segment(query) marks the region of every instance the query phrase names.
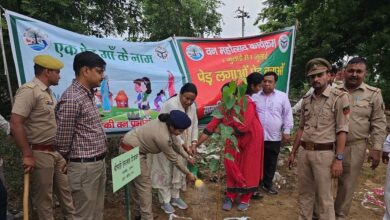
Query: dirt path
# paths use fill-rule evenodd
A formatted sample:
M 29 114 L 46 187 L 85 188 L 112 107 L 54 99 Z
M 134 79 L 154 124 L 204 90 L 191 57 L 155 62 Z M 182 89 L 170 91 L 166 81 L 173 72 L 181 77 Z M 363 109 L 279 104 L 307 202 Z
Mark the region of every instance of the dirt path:
M 239 212 L 235 205 L 232 210 L 228 212 L 222 210 L 223 188 L 220 184 L 213 183 L 206 181 L 206 187 L 202 192 L 191 187 L 184 194 L 184 200 L 190 205 L 189 209 L 184 211 L 176 208 L 176 214 L 183 217 L 189 217 L 195 220 L 222 220 L 228 217 L 241 217 L 246 216 L 256 220 L 268 219 L 281 220 L 298 219 L 296 179 L 296 169 L 289 170 L 282 167 L 279 170 L 282 176 L 287 177 L 287 184 L 283 186 L 277 196 L 265 195 L 262 200 L 252 200 L 249 209 L 244 212 Z M 369 207 L 378 209 L 375 210 L 364 208 L 361 204 L 365 192 L 374 188 L 383 187 L 385 179 L 386 167 L 382 163 L 374 172 L 369 168 L 369 164 L 365 163 L 360 180 L 359 181 L 359 188 L 355 194 L 352 207 L 350 213 L 350 220 L 369 220 L 382 219 L 384 210 L 373 205 Z M 109 220 L 114 219 L 124 219 L 123 200 L 119 201 L 117 195 L 115 199 L 108 196 L 106 204 L 106 208 L 105 219 Z M 169 216 L 162 211 L 155 199 L 153 209 L 157 220 L 168 220 Z M 378 196 L 376 197 L 383 201 L 383 197 Z

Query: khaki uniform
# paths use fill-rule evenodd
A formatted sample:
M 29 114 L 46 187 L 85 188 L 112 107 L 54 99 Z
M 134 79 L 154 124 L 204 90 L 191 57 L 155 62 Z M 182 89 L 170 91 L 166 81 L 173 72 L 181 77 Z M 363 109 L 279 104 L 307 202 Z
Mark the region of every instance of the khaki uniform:
M 31 194 L 33 205 L 37 208 L 37 212 L 39 219 L 50 220 L 54 219 L 53 204 L 53 188 L 56 193 L 60 202 L 64 216 L 68 219 L 73 219 L 74 208 L 69 186 L 67 175 L 61 172 L 61 168 L 67 163 L 57 151 L 44 151 L 32 150 L 36 165 L 31 175 Z M 26 118 L 25 128 L 29 144 L 53 145 L 57 126 L 55 118 L 54 109 L 56 102 L 50 89 L 35 77 L 32 81 L 25 84 L 19 88 L 16 94 L 12 112 Z
M 180 198 L 180 190 L 186 191 L 186 178 L 184 174 L 174 166 L 172 164 L 166 157 L 164 153 L 158 153 L 160 154 L 150 155 L 148 159 L 150 163 L 152 186 L 158 190 L 158 192 L 160 203 L 169 203 L 172 198 Z M 180 96 L 178 95 L 171 98 L 165 102 L 160 112 L 161 113 L 168 113 L 172 110 L 179 110 L 185 112 L 190 118 L 192 122 L 191 126 L 185 130 L 181 137 L 185 146 L 191 146 L 192 141 L 197 141 L 198 137 L 198 121 L 196 111 L 196 107 L 194 103 L 189 107 L 187 112 L 183 107 L 180 101 Z M 182 156 L 178 155 L 180 162 L 187 166 L 187 162 Z
M 150 169 L 147 164 L 146 154 L 156 154 L 163 152 L 168 160 L 182 172 L 188 175 L 189 171 L 180 161 L 177 154 L 179 154 L 186 158 L 184 150 L 181 146 L 180 139 L 171 135 L 166 124 L 158 120 L 160 119 L 155 119 L 142 126 L 130 131 L 124 136 L 123 143 L 135 147 L 139 147 L 141 174 L 130 183 L 130 187 L 132 188 L 132 198 L 137 207 L 134 207 L 135 211 L 135 215 L 141 215 L 141 220 L 153 220 L 152 205 L 152 187 L 150 174 Z
M 311 219 L 312 217 L 315 195 L 317 195 L 319 204 L 318 210 L 320 219 L 329 220 L 335 219 L 333 196 L 332 195 L 332 186 L 331 165 L 334 159 L 335 155 L 333 150 L 323 150 L 319 151 L 311 150 L 307 150 L 300 148 L 298 155 L 298 185 L 299 197 L 298 201 L 299 205 L 299 219 Z M 328 86 L 322 94 L 317 97 L 313 94 L 304 97 L 301 114 L 300 128 L 304 130 L 301 140 L 306 143 L 324 144 L 335 143 L 337 132 L 348 132 L 348 116 L 349 104 L 347 94 L 338 90 Z
M 347 138 L 346 147 L 344 152 L 343 171 L 343 175 L 339 178 L 337 196 L 335 202 L 335 210 L 337 219 L 345 219 L 348 215 L 352 202 L 354 190 L 366 156 L 367 140 L 369 137 L 373 144 L 372 148 L 381 151 L 386 135 L 386 118 L 384 112 L 384 105 L 380 89 L 379 89 L 363 83 L 353 91 L 349 93 L 349 99 L 351 106 L 350 122 L 349 131 Z M 338 89 L 349 92 L 343 85 L 339 85 Z

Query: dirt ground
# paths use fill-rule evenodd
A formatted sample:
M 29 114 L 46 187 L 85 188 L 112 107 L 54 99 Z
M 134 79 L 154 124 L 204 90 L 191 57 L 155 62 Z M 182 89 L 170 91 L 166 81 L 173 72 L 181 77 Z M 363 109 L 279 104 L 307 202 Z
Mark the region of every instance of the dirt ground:
M 223 178 L 221 181 L 215 181 L 215 174 L 210 174 L 206 168 L 201 168 L 202 178 L 205 182 L 205 188 L 201 190 L 196 189 L 190 186 L 186 192 L 182 193 L 184 200 L 188 203 L 189 208 L 183 211 L 176 208 L 176 215 L 189 218 L 195 220 L 222 220 L 229 217 L 249 217 L 254 220 L 270 219 L 279 220 L 284 220 L 297 219 L 298 215 L 297 200 L 297 182 L 296 167 L 290 170 L 284 165 L 278 166 L 278 171 L 285 179 L 287 184 L 282 184 L 278 195 L 274 196 L 263 193 L 264 198 L 260 200 L 252 200 L 249 209 L 244 212 L 237 211 L 236 204 L 230 212 L 221 210 L 222 205 L 224 186 Z M 365 162 L 355 195 L 350 213 L 350 220 L 369 220 L 382 219 L 384 211 L 384 209 L 375 205 L 366 204 L 362 203 L 365 194 L 369 194 L 372 189 L 379 188 L 384 186 L 386 171 L 386 166 L 381 163 L 379 167 L 373 171 L 369 168 L 369 164 Z M 122 189 L 115 193 L 112 193 L 112 185 L 109 166 L 108 171 L 105 207 L 105 220 L 126 220 L 125 208 L 124 190 Z M 14 212 L 20 212 L 21 208 L 21 197 L 22 187 L 18 191 L 10 193 L 9 202 L 9 208 Z M 153 210 L 155 214 L 155 219 L 162 220 L 169 220 L 169 215 L 162 212 L 155 192 Z M 56 219 L 62 219 L 59 207 L 56 207 Z M 280 158 L 282 160 L 286 157 L 286 153 L 281 153 Z M 383 196 L 375 196 L 378 200 L 383 201 Z M 37 218 L 29 218 L 33 220 Z
M 184 200 L 189 204 L 189 209 L 183 211 L 176 208 L 175 214 L 181 217 L 190 218 L 194 220 L 222 220 L 229 217 L 248 217 L 255 220 L 270 219 L 279 220 L 298 219 L 297 196 L 297 187 L 296 168 L 289 170 L 284 166 L 280 166 L 278 170 L 282 176 L 286 178 L 286 184 L 282 185 L 278 195 L 275 196 L 264 194 L 264 198 L 260 200 L 252 200 L 249 209 L 244 212 L 237 211 L 236 206 L 229 212 L 221 210 L 223 196 L 224 184 L 217 183 L 208 181 L 210 178 L 205 177 L 206 185 L 205 189 L 199 190 L 191 187 L 183 194 Z M 384 186 L 386 171 L 386 166 L 382 164 L 374 171 L 369 168 L 369 164 L 365 162 L 359 182 L 358 189 L 355 193 L 352 207 L 350 213 L 350 220 L 369 220 L 382 219 L 384 211 L 384 209 L 372 204 L 368 204 L 366 208 L 361 204 L 364 198 L 364 193 L 375 188 L 379 188 Z M 109 220 L 116 219 L 126 219 L 124 209 L 123 197 L 116 195 L 115 197 L 108 196 L 105 209 L 105 219 Z M 153 208 L 155 215 L 155 219 L 162 220 L 168 220 L 170 216 L 162 211 L 155 196 Z M 383 196 L 376 196 L 379 200 L 383 201 Z M 175 219 L 185 219 L 183 218 L 172 218 Z

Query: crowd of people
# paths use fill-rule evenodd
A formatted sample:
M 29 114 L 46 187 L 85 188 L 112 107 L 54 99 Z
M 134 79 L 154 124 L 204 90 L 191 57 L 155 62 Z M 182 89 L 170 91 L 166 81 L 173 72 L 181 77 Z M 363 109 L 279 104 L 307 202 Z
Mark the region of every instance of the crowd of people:
M 343 69 L 336 71 L 326 59 L 315 58 L 307 62 L 305 71 L 311 87 L 304 97 L 292 108 L 287 94 L 276 89 L 278 74 L 274 72 L 259 73 L 255 72 L 247 76 L 246 107 L 240 110 L 242 121 L 237 121 L 237 115 L 231 114 L 212 118 L 199 136 L 195 101 L 198 93 L 195 84 L 185 83 L 179 93 L 164 103 L 157 118 L 126 133 L 118 146 L 121 153 L 139 146 L 141 174 L 130 183 L 135 212 L 135 219 L 152 220 L 152 188 L 157 189 L 159 201 L 165 213 L 175 213 L 175 208 L 184 209 L 189 208 L 180 193 L 186 189 L 188 181 L 193 182 L 197 179 L 187 168 L 187 163 L 194 164 L 198 147 L 213 134 L 221 123 L 234 129 L 237 146 L 227 139 L 223 150 L 233 158 L 223 158 L 226 176 L 226 190 L 221 209 L 228 211 L 232 209 L 236 200 L 238 211 L 248 210 L 251 199 L 261 199 L 264 192 L 275 196 L 279 192 L 273 185 L 279 153 L 284 144 L 290 143 L 293 126 L 293 114 L 299 114 L 299 125 L 288 161 L 290 167 L 298 163 L 298 201 L 299 219 L 341 220 L 348 218 L 357 181 L 365 159 L 367 147 L 371 145 L 368 157 L 371 162 L 371 168 L 375 169 L 379 164 L 382 150 L 382 160 L 387 165 L 390 148 L 390 135 L 386 138 L 386 125 L 385 109 L 380 89 L 367 85 L 364 81 L 367 74 L 366 59 L 359 57 L 351 59 Z M 58 84 L 63 63 L 50 55 L 39 55 L 34 58 L 35 78 L 18 89 L 9 124 L 0 116 L 0 128 L 14 138 L 22 153 L 24 172 L 31 174 L 31 199 L 39 219 L 54 220 L 53 195 L 57 197 L 65 219 L 96 220 L 103 219 L 106 178 L 106 156 L 107 152 L 106 137 L 98 109 L 94 100 L 94 90 L 103 81 L 106 64 L 100 55 L 87 51 L 75 55 L 73 66 L 76 77 L 57 102 L 50 87 Z M 0 162 L 0 219 L 6 219 L 7 197 Z M 390 206 L 390 169 L 388 169 L 385 191 L 385 203 Z M 333 179 L 338 181 L 336 192 L 332 186 Z M 386 211 L 384 219 L 390 219 L 390 214 Z

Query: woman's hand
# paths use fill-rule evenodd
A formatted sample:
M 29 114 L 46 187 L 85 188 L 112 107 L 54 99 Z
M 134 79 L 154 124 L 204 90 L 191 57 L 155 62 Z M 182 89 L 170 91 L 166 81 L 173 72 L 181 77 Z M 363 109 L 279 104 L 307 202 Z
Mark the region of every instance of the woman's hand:
M 186 176 L 187 181 L 191 182 L 195 182 L 197 178 L 191 173 L 188 173 Z
M 191 147 L 192 154 L 193 156 L 197 154 L 197 143 L 196 142 L 192 142 Z
M 194 160 L 196 159 L 191 156 L 190 155 L 187 159 L 187 162 L 191 164 L 192 165 L 194 165 L 196 161 Z

